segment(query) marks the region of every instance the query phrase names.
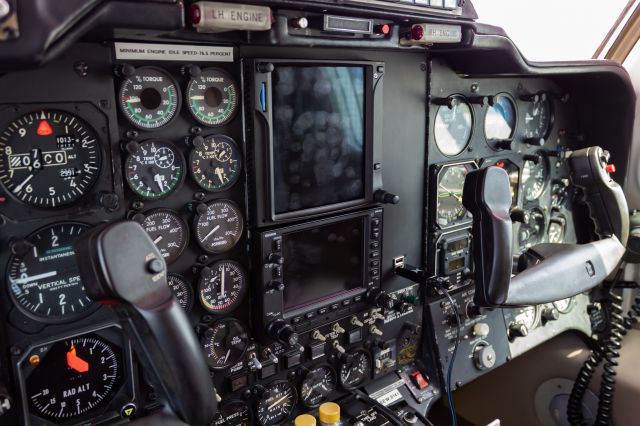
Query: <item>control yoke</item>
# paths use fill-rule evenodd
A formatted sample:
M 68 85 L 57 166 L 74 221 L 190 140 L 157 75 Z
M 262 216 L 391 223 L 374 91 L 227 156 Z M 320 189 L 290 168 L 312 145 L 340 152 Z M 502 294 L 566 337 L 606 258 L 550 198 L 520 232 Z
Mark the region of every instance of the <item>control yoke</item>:
M 622 259 L 629 233 L 629 218 L 627 204 L 622 189 L 606 172 L 608 153 L 599 147 L 591 147 L 572 152 L 568 160 L 573 185 L 582 190 L 599 240 L 585 244 L 538 244 L 522 255 L 529 267 L 512 277 L 512 224 L 510 216 L 511 198 L 508 175 L 502 168 L 491 167 L 470 172 L 466 177 L 463 193 L 463 205 L 473 214 L 474 258 L 476 291 L 474 300 L 477 305 L 490 307 L 531 305 L 551 302 L 574 296 L 595 287 L 614 271 Z
M 124 329 L 131 338 L 136 352 L 145 369 L 151 372 L 150 377 L 159 393 L 178 416 L 189 425 L 203 426 L 210 424 L 216 411 L 217 404 L 209 370 L 195 334 L 185 313 L 173 296 L 167 282 L 166 265 L 158 249 L 141 226 L 134 221 L 123 221 L 93 229 L 83 234 L 75 245 L 81 279 L 88 295 L 98 302 L 111 306 L 120 318 Z

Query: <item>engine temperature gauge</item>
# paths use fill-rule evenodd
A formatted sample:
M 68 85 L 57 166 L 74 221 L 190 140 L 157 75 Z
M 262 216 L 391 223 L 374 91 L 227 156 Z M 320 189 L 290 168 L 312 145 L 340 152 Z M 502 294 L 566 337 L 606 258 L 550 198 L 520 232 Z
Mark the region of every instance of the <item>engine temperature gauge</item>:
M 194 147 L 190 154 L 189 159 L 191 174 L 195 181 L 204 189 L 208 191 L 221 191 L 234 185 L 240 176 L 241 166 L 241 152 L 234 140 L 229 137 L 222 135 L 213 135 L 201 140 L 201 138 L 194 142 Z
M 244 326 L 237 320 L 230 318 L 226 318 L 219 321 L 209 328 L 205 330 L 203 338 L 203 347 L 207 362 L 211 369 L 218 370 L 227 368 L 239 362 L 246 351 L 248 344 L 249 336 Z
M 339 375 L 341 385 L 346 389 L 352 389 L 358 387 L 368 379 L 371 373 L 372 363 L 370 355 L 367 352 L 360 350 L 347 356 L 345 362 L 340 366 Z
M 175 146 L 168 142 L 157 140 L 150 140 L 140 143 L 132 142 L 127 145 L 127 150 L 130 154 L 125 161 L 126 180 L 132 191 L 142 198 L 151 200 L 164 198 L 177 189 L 184 177 L 185 161 L 182 155 Z
M 219 69 L 213 68 L 209 68 L 201 71 L 198 75 L 193 77 L 188 83 L 186 96 L 189 109 L 195 119 L 202 124 L 209 126 L 219 126 L 224 124 L 231 120 L 235 114 L 238 104 L 238 91 L 236 85 L 230 76 L 225 72 Z

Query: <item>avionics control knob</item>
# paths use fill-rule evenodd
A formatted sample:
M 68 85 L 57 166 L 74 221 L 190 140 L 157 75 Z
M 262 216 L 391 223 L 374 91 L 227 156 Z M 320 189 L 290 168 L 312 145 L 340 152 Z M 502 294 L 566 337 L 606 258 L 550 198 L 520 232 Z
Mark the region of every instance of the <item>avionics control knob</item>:
M 269 335 L 273 338 L 286 345 L 290 347 L 294 347 L 298 344 L 299 336 L 295 331 L 292 326 L 286 323 L 282 320 L 275 320 L 271 322 L 267 328 Z
M 284 262 L 284 257 L 280 255 L 275 253 L 271 253 L 268 257 L 268 262 L 272 264 L 278 265 L 282 265 Z
M 374 200 L 381 203 L 386 204 L 398 204 L 400 200 L 400 198 L 398 195 L 392 194 L 382 189 L 379 189 L 374 192 Z
M 508 334 L 510 339 L 513 339 L 517 337 L 526 337 L 528 334 L 528 328 L 523 324 L 519 322 L 517 322 L 509 325 Z
M 495 351 L 491 345 L 485 344 L 479 344 L 474 350 L 474 362 L 476 366 L 479 370 L 486 370 L 491 368 L 495 365 L 496 359 L 496 355 Z
M 473 329 L 473 334 L 478 337 L 482 338 L 486 338 L 489 335 L 490 331 L 490 326 L 486 323 L 479 322 L 479 323 L 474 324 Z
M 528 211 L 520 208 L 513 208 L 510 212 L 510 217 L 513 222 L 517 222 L 527 224 L 530 220 L 530 216 Z
M 284 291 L 285 287 L 285 286 L 281 281 L 277 280 L 271 280 L 266 287 L 266 291 L 268 292 L 273 291 Z
M 368 295 L 368 299 L 371 304 L 379 308 L 387 309 L 389 310 L 393 309 L 394 305 L 396 301 L 390 296 L 385 292 L 381 290 L 372 290 Z
M 560 317 L 560 313 L 557 308 L 553 307 L 555 308 L 547 308 L 543 309 L 541 314 L 542 318 L 546 321 L 551 321 L 558 320 Z

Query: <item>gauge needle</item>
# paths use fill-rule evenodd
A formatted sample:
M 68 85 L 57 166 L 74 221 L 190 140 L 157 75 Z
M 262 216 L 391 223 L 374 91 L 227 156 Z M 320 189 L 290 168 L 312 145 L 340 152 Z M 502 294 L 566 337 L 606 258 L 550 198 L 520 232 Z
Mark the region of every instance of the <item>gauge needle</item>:
M 282 401 L 286 400 L 289 396 L 290 395 L 285 395 L 276 401 L 268 407 L 268 410 L 270 410 L 274 408 L 279 405 Z
M 85 361 L 76 355 L 76 350 L 74 345 L 72 345 L 70 350 L 68 351 L 66 356 L 67 358 L 67 366 L 80 373 L 85 373 L 89 371 L 89 364 Z
M 189 97 L 191 98 L 189 99 L 196 100 L 204 100 L 205 98 L 205 96 L 203 95 L 194 95 Z
M 231 348 L 230 350 L 229 348 L 226 354 L 224 359 L 224 363 L 226 363 L 230 355 Z
M 158 185 L 160 189 L 160 191 L 163 191 L 163 183 L 162 178 L 159 174 L 155 174 L 157 175 L 154 175 L 154 180 Z
M 163 236 L 161 235 L 159 236 L 153 241 L 155 243 L 153 244 L 158 244 L 163 238 Z
M 22 183 L 15 187 L 14 192 L 15 193 L 21 192 L 22 188 L 35 176 L 32 174 L 28 176 Z
M 221 281 L 220 296 L 223 297 L 225 296 L 225 275 L 223 270 L 221 273 Z
M 441 184 L 439 184 L 439 186 L 453 197 L 459 202 L 461 203 L 462 201 L 462 197 L 458 195 L 448 189 Z
M 57 275 L 57 271 L 51 271 L 49 272 L 40 274 L 28 277 L 17 279 L 14 282 L 18 284 L 25 284 L 34 281 L 46 278 L 49 278 Z
M 202 240 L 203 241 L 205 241 L 220 228 L 220 225 L 216 225 Z
M 216 170 L 216 174 L 219 178 L 219 179 L 223 185 L 225 182 L 223 178 L 223 173 L 224 173 L 222 169 L 221 168 L 217 168 Z

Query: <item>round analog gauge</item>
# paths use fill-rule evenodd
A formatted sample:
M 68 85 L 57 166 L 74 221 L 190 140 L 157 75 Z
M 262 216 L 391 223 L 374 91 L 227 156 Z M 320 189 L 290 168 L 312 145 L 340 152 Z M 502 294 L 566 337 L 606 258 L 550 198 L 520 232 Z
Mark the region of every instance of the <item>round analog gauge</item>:
M 471 220 L 471 216 L 462 203 L 462 195 L 464 183 L 467 173 L 476 167 L 471 163 L 467 163 L 458 165 L 444 166 L 439 172 L 437 178 L 437 224 L 442 228 L 446 228 L 462 224 Z
M 213 426 L 252 426 L 252 410 L 246 402 L 238 400 L 224 401 L 218 407 L 218 411 L 215 416 Z
M 564 240 L 566 219 L 562 216 L 553 216 L 550 221 L 547 234 L 549 244 L 550 243 L 562 243 Z
M 185 278 L 177 274 L 168 274 L 167 281 L 168 279 L 168 284 L 177 300 L 180 306 L 186 311 L 190 311 L 193 307 L 194 299 L 193 289 L 190 283 L 187 282 Z
M 189 159 L 191 174 L 194 180 L 204 189 L 208 191 L 221 191 L 231 187 L 235 184 L 240 176 L 241 166 L 241 151 L 235 142 L 229 137 L 222 135 L 213 135 L 200 140 L 194 141 L 194 147 L 190 154 Z
M 557 301 L 553 302 L 553 306 L 561 313 L 564 314 L 569 313 L 573 306 L 573 298 L 567 298 Z
M 166 263 L 170 264 L 176 261 L 187 245 L 188 237 L 188 226 L 184 220 L 178 216 L 177 212 L 167 209 L 156 209 L 145 214 L 142 220 L 142 225 L 160 251 Z
M 7 281 L 11 295 L 19 308 L 27 314 L 43 322 L 58 322 L 71 320 L 85 313 L 93 307 L 93 303 L 86 294 L 80 278 L 73 245 L 80 234 L 89 228 L 87 225 L 69 222 L 65 222 L 41 229 L 30 235 L 24 240 L 14 244 L 12 248 L 13 254 L 9 261 Z
M 0 180 L 6 191 L 26 204 L 39 207 L 52 208 L 67 205 L 76 201 L 84 195 L 94 184 L 101 168 L 101 155 L 98 139 L 94 131 L 78 117 L 62 111 L 40 111 L 24 115 L 11 123 L 7 128 L 0 132 Z
M 285 422 L 290 417 L 297 402 L 297 395 L 296 390 L 293 385 L 286 381 L 276 381 L 267 387 L 267 391 L 263 397 L 258 402 L 256 408 L 256 416 L 259 424 L 263 426 L 278 425 Z
M 238 262 L 228 260 L 224 260 L 215 263 L 210 267 L 205 267 L 201 272 L 198 287 L 198 293 L 200 302 L 205 309 L 210 313 L 219 314 L 227 313 L 236 308 L 243 298 L 247 289 L 246 273 Z
M 164 198 L 177 189 L 184 176 L 185 162 L 182 155 L 175 146 L 168 142 L 157 140 L 149 140 L 141 143 L 130 143 L 127 147 L 130 153 L 125 162 L 126 180 L 132 191 L 142 198 L 151 200 Z
M 241 212 L 233 203 L 223 200 L 219 200 L 198 206 L 198 212 L 194 224 L 196 240 L 202 249 L 210 253 L 217 254 L 228 251 L 236 245 L 242 236 L 244 228 L 244 224 Z
M 520 225 L 518 236 L 518 242 L 521 251 L 524 251 L 533 246 L 543 241 L 544 236 L 545 226 L 545 217 L 543 212 L 538 209 L 533 209 L 528 216 L 528 222 Z
M 361 385 L 370 377 L 372 365 L 370 354 L 362 350 L 356 352 L 347 356 L 346 360 L 341 365 L 339 371 L 340 384 L 346 389 L 352 389 Z
M 168 124 L 175 116 L 180 106 L 180 99 L 179 88 L 171 76 L 165 71 L 156 67 L 140 67 L 135 70 L 133 74 L 127 77 L 121 84 L 119 94 L 119 102 L 121 110 L 128 120 L 135 126 L 142 129 L 153 130 Z
M 471 108 L 464 98 L 454 96 L 451 107 L 447 106 L 440 106 L 436 114 L 434 129 L 434 135 L 436 144 L 438 148 L 444 155 L 453 156 L 460 154 L 466 147 L 470 139 L 473 125 L 473 118 Z
M 25 362 L 26 391 L 31 411 L 39 416 L 57 423 L 72 419 L 99 408 L 111 401 L 112 396 L 122 385 L 122 352 L 103 339 L 90 335 L 86 335 L 61 341 L 37 348 L 29 358 L 29 363 Z
M 495 95 L 493 104 L 487 110 L 484 124 L 485 136 L 488 141 L 506 140 L 511 139 L 516 127 L 516 109 L 514 101 L 508 96 L 504 94 Z
M 525 113 L 523 131 L 525 138 L 532 139 L 545 139 L 548 135 L 551 126 L 552 116 L 551 106 L 546 93 L 540 93 L 533 96 Z
M 528 306 L 521 309 L 520 313 L 515 316 L 514 320 L 518 323 L 523 324 L 528 330 L 532 330 L 539 322 L 540 312 L 538 306 Z
M 225 318 L 205 330 L 203 338 L 203 347 L 207 362 L 210 368 L 216 370 L 224 369 L 232 366 L 239 362 L 244 355 L 248 345 L 249 336 L 244 326 L 237 320 L 230 318 Z
M 521 182 L 524 199 L 527 201 L 533 201 L 539 198 L 542 194 L 546 186 L 549 176 L 549 166 L 547 158 L 543 155 L 538 155 L 536 160 L 526 160 L 523 166 Z
M 309 408 L 313 408 L 328 400 L 332 392 L 336 389 L 337 381 L 336 373 L 332 367 L 325 365 L 316 368 L 308 372 L 302 382 L 300 388 L 300 399 L 302 404 Z
M 512 206 L 515 206 L 517 203 L 518 194 L 519 180 L 520 171 L 517 165 L 507 159 L 503 160 L 496 161 L 496 166 L 502 168 L 507 172 L 509 179 L 511 196 L 512 198 Z
M 569 197 L 568 183 L 566 183 L 562 180 L 552 182 L 550 191 L 551 193 L 551 203 L 552 207 L 560 207 L 564 206 L 567 201 Z
M 188 84 L 186 96 L 189 110 L 195 119 L 202 124 L 208 126 L 218 126 L 223 125 L 230 121 L 234 116 L 238 106 L 238 90 L 236 85 L 230 76 L 225 72 L 219 69 L 213 68 L 209 68 L 201 71 L 200 75 L 191 79 Z

